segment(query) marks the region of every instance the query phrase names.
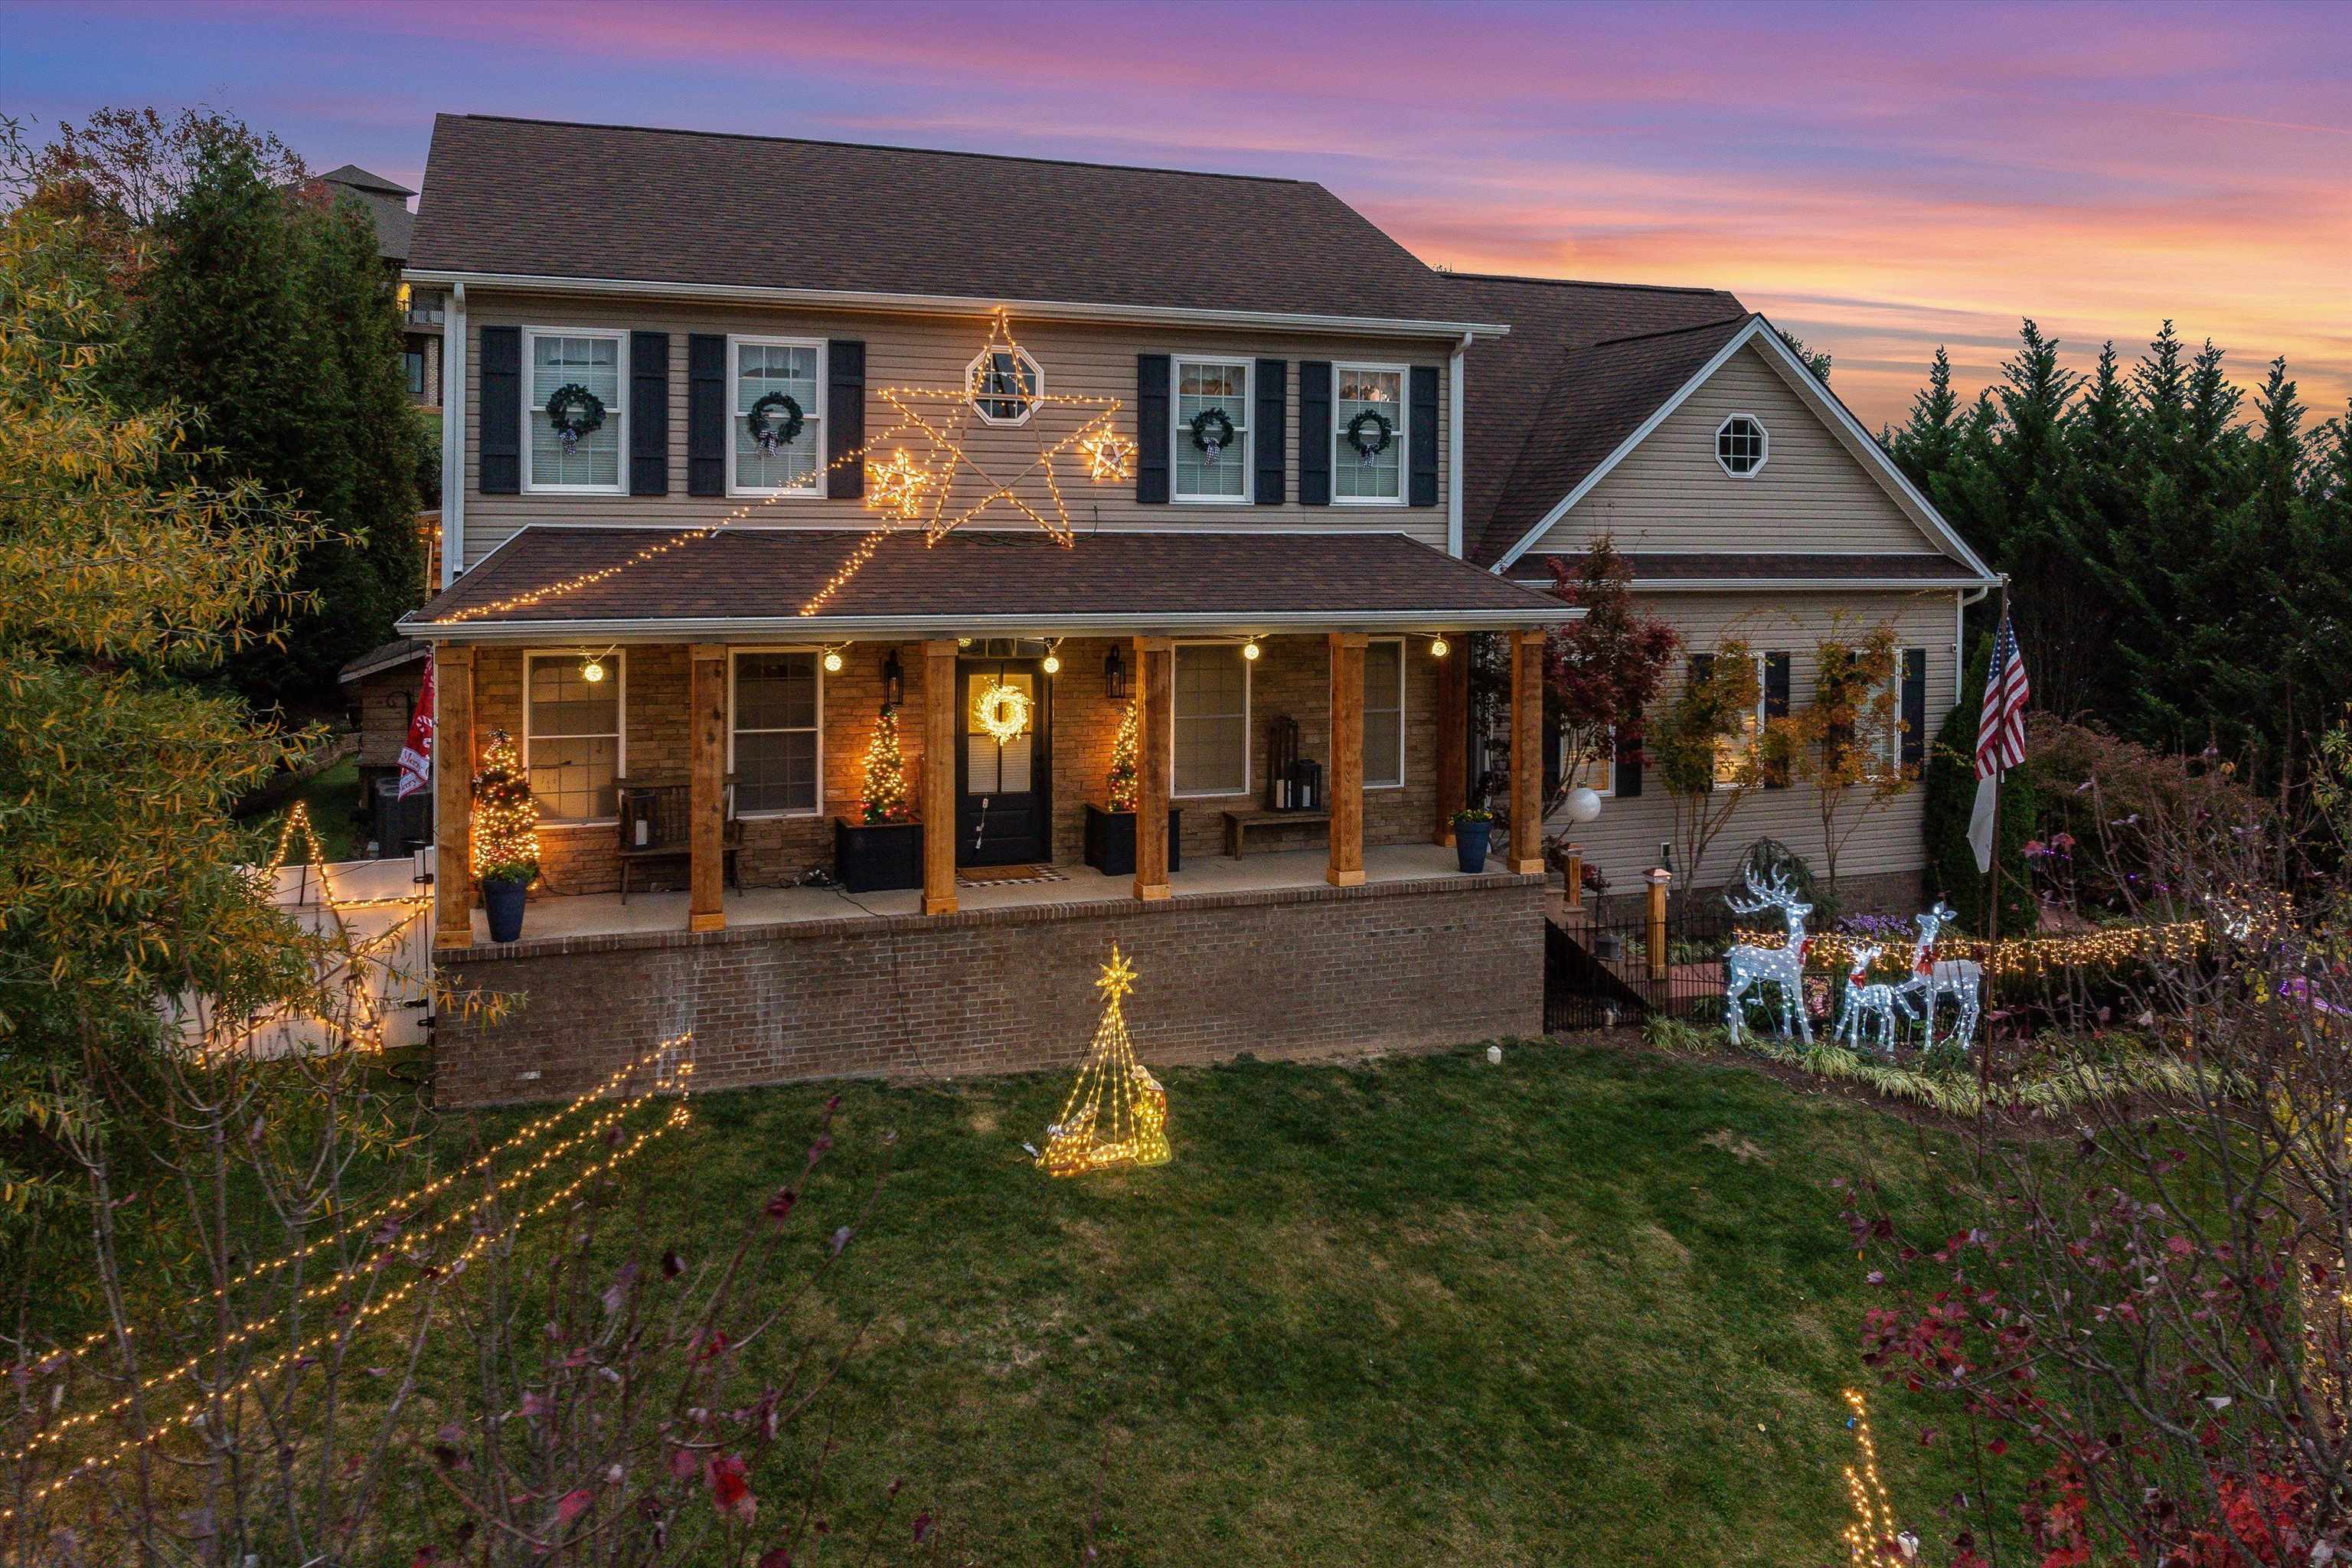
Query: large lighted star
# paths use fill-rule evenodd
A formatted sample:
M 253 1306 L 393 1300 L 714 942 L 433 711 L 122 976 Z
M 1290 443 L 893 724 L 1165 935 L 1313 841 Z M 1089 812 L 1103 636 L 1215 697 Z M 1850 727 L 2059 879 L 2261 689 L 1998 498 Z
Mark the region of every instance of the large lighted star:
M 1101 973 L 1096 983 L 1096 988 L 1103 994 L 1106 1005 L 1116 1005 L 1131 990 L 1137 973 L 1114 942 L 1110 961 L 1103 965 Z

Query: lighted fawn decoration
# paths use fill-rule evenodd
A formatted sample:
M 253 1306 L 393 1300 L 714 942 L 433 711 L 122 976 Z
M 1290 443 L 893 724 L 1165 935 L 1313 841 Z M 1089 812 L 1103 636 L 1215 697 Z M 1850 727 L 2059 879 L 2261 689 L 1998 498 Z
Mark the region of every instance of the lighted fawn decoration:
M 1784 870 L 1777 870 L 1761 883 L 1751 868 L 1742 875 L 1754 900 L 1746 901 L 1726 893 L 1726 901 L 1737 915 L 1749 916 L 1778 908 L 1787 922 L 1787 941 L 1780 948 L 1737 943 L 1726 953 L 1726 991 L 1727 1026 L 1733 1044 L 1740 1040 L 1743 1027 L 1742 999 L 1752 988 L 1768 982 L 1778 985 L 1781 1036 L 1791 1034 L 1791 1017 L 1805 1044 L 1812 1044 L 1803 992 L 1802 969 L 1810 940 L 1804 925 L 1814 906 L 1801 900 Z
M 1860 1050 L 1866 1028 L 1874 1024 L 1880 1053 L 1893 1058 L 1897 1009 L 1915 1019 L 1919 1016 L 1911 1008 L 1906 993 L 1912 987 L 1866 980 L 1867 970 L 1885 950 L 1872 945 L 1854 951 L 1841 1010 L 1832 1030 L 1832 1037 Z
M 1958 914 L 1939 899 L 1930 910 L 1914 917 L 1918 934 L 1912 976 L 1902 988 L 1906 994 L 1917 993 L 1924 1022 L 1926 1045 L 1936 1046 L 1936 1003 L 1937 995 L 1948 993 L 1954 997 L 1958 1015 L 1949 1040 L 1965 1051 L 1970 1047 L 1981 1011 L 1982 971 L 1978 962 L 1962 959 L 1937 959 L 1935 949 L 1941 929 L 1957 922 Z

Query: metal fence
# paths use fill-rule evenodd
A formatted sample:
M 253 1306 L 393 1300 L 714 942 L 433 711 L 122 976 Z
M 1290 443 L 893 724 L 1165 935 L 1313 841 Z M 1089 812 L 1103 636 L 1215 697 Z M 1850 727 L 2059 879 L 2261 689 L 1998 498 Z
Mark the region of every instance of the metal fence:
M 1662 925 L 1655 930 L 1638 905 L 1630 917 L 1573 910 L 1546 927 L 1546 1029 L 1550 1033 L 1638 1025 L 1655 1013 L 1700 1023 L 1721 1022 L 1725 985 L 1724 953 L 1735 939 L 1733 918 L 1724 910 L 1668 908 Z

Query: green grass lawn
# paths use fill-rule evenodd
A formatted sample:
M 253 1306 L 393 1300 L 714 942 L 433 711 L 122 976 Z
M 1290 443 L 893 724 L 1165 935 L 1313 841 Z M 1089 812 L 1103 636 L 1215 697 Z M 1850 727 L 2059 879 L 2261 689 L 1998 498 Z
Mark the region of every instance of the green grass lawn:
M 1867 1291 L 1840 1222 L 1832 1176 L 1873 1176 L 1916 1211 L 1939 1191 L 1949 1144 L 1899 1120 L 1827 1097 L 1801 1097 L 1751 1071 L 1534 1043 L 1509 1047 L 1498 1068 L 1473 1051 L 1346 1068 L 1254 1063 L 1168 1072 L 1172 1164 L 1053 1182 L 1023 1153 L 1061 1106 L 1064 1076 L 993 1079 L 940 1088 L 821 1085 L 700 1098 L 696 1124 L 633 1167 L 675 1232 L 641 1239 L 709 1258 L 773 1187 L 795 1174 L 820 1102 L 839 1089 L 838 1149 L 803 1208 L 820 1237 L 854 1209 L 887 1129 L 900 1134 L 878 1212 L 827 1288 L 829 1321 L 874 1323 L 832 1399 L 835 1503 L 906 1476 L 909 1500 L 938 1510 L 958 1561 L 1066 1563 L 1089 1507 L 1099 1506 L 1105 1562 L 1143 1564 L 1811 1564 L 1843 1561 L 1843 1466 L 1853 1454 L 1839 1390 L 1864 1381 L 1853 1347 Z M 1874 1394 L 1889 1484 L 1903 1519 L 1936 1543 L 1948 1532 L 1931 1507 L 1962 1487 L 1949 1444 L 1920 1448 L 1899 1400 Z M 793 1488 L 782 1457 L 753 1480 L 779 1500 Z M 1147 1059 L 1151 1021 L 1133 1021 Z

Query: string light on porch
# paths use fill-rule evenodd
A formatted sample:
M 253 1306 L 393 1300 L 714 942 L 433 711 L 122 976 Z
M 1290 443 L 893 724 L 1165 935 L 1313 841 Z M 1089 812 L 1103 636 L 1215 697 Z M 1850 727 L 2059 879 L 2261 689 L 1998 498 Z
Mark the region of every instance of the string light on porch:
M 1240 650 L 1242 658 L 1245 660 L 1255 662 L 1262 657 L 1262 647 L 1254 636 L 1244 643 Z
M 1104 1010 L 1086 1061 L 1061 1115 L 1048 1129 L 1046 1146 L 1037 1162 L 1052 1176 L 1064 1177 L 1124 1164 L 1150 1166 L 1167 1163 L 1171 1155 L 1165 1131 L 1167 1101 L 1163 1087 L 1135 1058 L 1121 1004 L 1133 984 L 1137 973 L 1115 944 L 1095 984 L 1105 999 Z
M 1444 637 L 1433 637 L 1429 646 L 1430 656 L 1436 658 L 1445 658 L 1450 651 L 1450 645 Z
M 1044 673 L 1049 676 L 1058 674 L 1062 667 L 1057 651 L 1061 639 L 1057 638 L 1048 645 L 1048 650 L 1041 661 L 1041 668 Z
M 822 666 L 827 674 L 839 674 L 845 667 L 845 658 L 841 647 L 826 647 L 822 654 Z

